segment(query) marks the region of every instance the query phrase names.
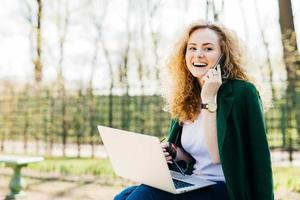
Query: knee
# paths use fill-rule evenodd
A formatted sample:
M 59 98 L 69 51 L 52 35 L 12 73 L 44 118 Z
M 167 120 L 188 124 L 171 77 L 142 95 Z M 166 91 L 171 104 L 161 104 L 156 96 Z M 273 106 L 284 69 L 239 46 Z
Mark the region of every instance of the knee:
M 164 192 L 162 191 L 146 185 L 141 184 L 143 185 L 130 187 L 124 190 L 120 193 L 115 196 L 114 199 L 115 200 L 141 200 L 141 199 L 145 200 L 149 200 L 164 199 Z
M 155 188 L 145 185 L 144 186 L 143 184 L 136 188 L 136 190 L 129 196 L 128 200 L 141 200 L 139 199 L 147 200 L 151 200 L 162 199 L 162 191 L 159 190 Z
M 126 198 L 123 194 L 122 196 L 122 192 L 121 192 L 117 194 L 116 194 L 113 199 L 114 200 L 126 200 Z
M 136 186 L 131 186 L 125 189 L 119 193 L 115 195 L 113 199 L 116 200 L 126 200 L 131 193 L 138 187 Z
M 122 194 L 122 192 L 121 192 L 117 194 L 113 197 L 113 200 L 126 200 L 127 197 Z
M 116 194 L 113 198 L 113 200 L 121 200 L 120 195 L 121 194 Z

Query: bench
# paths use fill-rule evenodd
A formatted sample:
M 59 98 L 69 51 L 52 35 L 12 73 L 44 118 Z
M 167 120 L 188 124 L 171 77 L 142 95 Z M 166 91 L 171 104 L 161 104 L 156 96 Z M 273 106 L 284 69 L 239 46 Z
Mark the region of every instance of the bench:
M 7 155 L 3 156 L 0 156 L 0 163 L 4 163 L 5 165 L 6 166 L 11 167 L 14 171 L 9 184 L 10 192 L 6 197 L 5 200 L 11 200 L 19 198 L 24 196 L 25 194 L 26 193 L 22 190 L 25 188 L 25 182 L 21 175 L 21 169 L 29 164 L 34 163 L 40 162 L 44 160 L 44 158 L 42 157 L 21 156 L 20 156 Z

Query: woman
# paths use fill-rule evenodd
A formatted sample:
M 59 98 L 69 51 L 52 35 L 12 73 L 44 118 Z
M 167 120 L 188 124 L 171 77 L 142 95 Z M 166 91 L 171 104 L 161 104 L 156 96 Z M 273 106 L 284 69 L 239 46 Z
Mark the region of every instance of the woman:
M 180 199 L 185 200 L 196 199 L 200 200 L 207 199 L 256 200 L 267 200 L 274 199 L 270 155 L 266 135 L 262 105 L 258 92 L 243 69 L 244 55 L 238 39 L 232 31 L 222 25 L 210 24 L 200 21 L 189 26 L 176 45 L 168 63 L 168 70 L 172 83 L 167 101 L 170 113 L 173 119 L 171 123 L 168 143 L 162 143 L 167 162 L 172 164 L 172 155 L 176 161 L 184 161 L 193 167 L 191 173 L 205 179 L 215 181 L 215 185 L 178 195 L 171 194 L 145 185 L 129 187 L 114 198 L 131 200 L 140 199 Z

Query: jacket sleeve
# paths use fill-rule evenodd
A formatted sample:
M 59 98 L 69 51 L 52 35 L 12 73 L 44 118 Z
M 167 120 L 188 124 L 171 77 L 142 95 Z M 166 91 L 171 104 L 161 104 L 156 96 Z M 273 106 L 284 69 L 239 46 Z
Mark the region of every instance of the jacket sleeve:
M 274 198 L 273 188 L 272 171 L 271 164 L 270 153 L 267 140 L 266 133 L 262 103 L 259 95 L 254 85 L 248 84 L 246 90 L 246 103 L 248 126 L 249 133 L 248 138 L 249 158 L 248 157 L 250 166 L 248 166 L 250 171 L 249 178 L 251 179 L 250 184 L 251 190 L 250 188 L 252 199 L 259 200 L 273 200 Z
M 172 119 L 170 124 L 169 131 L 168 142 L 176 144 L 176 145 L 181 147 L 181 136 L 182 126 L 180 126 L 178 121 L 176 119 Z

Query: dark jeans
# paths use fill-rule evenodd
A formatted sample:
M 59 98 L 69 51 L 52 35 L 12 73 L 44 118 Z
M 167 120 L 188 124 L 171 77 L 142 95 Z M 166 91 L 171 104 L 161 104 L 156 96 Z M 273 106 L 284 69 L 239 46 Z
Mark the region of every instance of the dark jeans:
M 181 194 L 174 194 L 163 191 L 146 185 L 132 186 L 125 189 L 120 193 L 114 197 L 114 200 L 229 200 L 229 199 L 225 183 L 220 181 L 221 182 L 216 182 L 217 184 L 206 187 L 196 190 L 188 192 Z

